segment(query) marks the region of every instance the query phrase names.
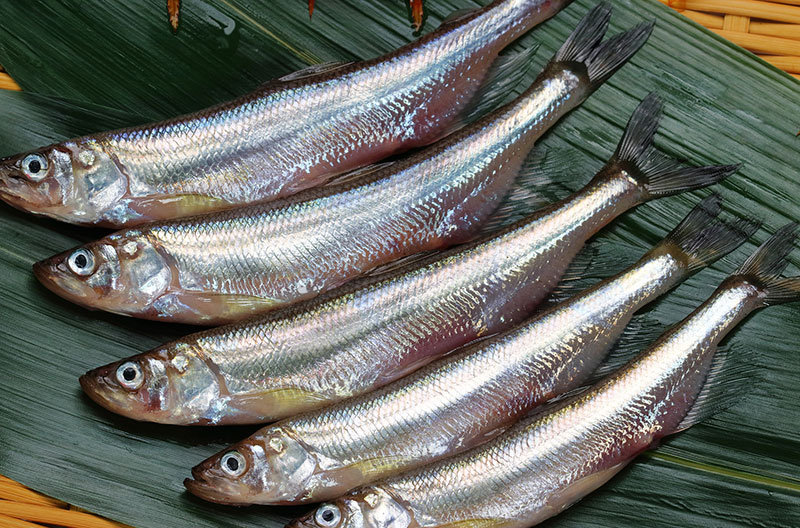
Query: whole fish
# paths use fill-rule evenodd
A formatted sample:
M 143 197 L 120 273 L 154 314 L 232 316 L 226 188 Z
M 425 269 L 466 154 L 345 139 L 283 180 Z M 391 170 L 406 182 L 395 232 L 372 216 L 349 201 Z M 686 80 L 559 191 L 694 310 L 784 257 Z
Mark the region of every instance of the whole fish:
M 526 31 L 555 14 L 571 0 L 499 0 L 446 23 L 427 36 L 379 58 L 356 63 L 316 66 L 277 80 L 231 102 L 158 123 L 80 137 L 0 161 L 0 198 L 16 208 L 73 223 L 123 228 L 154 220 L 170 219 L 284 197 L 322 183 L 332 176 L 375 162 L 390 155 L 436 141 L 454 124 L 480 87 L 499 51 Z
M 341 185 L 307 191 L 285 201 L 126 229 L 34 265 L 34 270 L 43 283 L 56 293 L 83 306 L 150 319 L 197 324 L 220 324 L 308 299 L 340 285 L 384 263 L 422 251 L 432 250 L 469 239 L 506 195 L 535 141 L 559 118 L 578 105 L 616 70 L 610 67 L 597 76 L 580 66 L 555 58 L 522 96 L 471 126 L 401 162 Z M 608 9 L 601 7 L 591 20 L 608 20 Z
M 489 440 L 538 405 L 582 385 L 598 367 L 635 312 L 685 279 L 688 275 L 741 244 L 757 227 L 752 223 L 728 225 L 711 222 L 720 210 L 718 195 L 704 200 L 665 240 L 629 269 L 551 308 L 511 331 L 471 345 L 375 392 L 268 426 L 195 467 L 185 485 L 193 494 L 215 502 L 242 504 L 291 504 L 332 499 L 357 486 L 451 456 Z M 283 471 L 288 467 L 299 468 L 295 471 Z
M 567 399 L 550 410 L 520 422 L 498 438 L 471 451 L 355 491 L 333 503 L 323 505 L 312 514 L 289 525 L 295 528 L 425 528 L 463 526 L 501 526 L 505 528 L 522 528 L 534 525 L 564 510 L 607 481 L 643 451 L 654 446 L 665 436 L 682 431 L 735 401 L 751 378 L 746 374 L 742 376 L 736 359 L 716 350 L 719 341 L 751 312 L 769 305 L 800 300 L 800 277 L 780 278 L 795 237 L 795 224 L 782 228 L 754 254 L 736 274 L 728 278 L 706 302 L 625 367 L 583 393 Z
M 661 104 L 650 97 L 635 111 L 616 154 L 584 189 L 487 238 L 401 268 L 387 276 L 369 277 L 301 305 L 248 321 L 197 333 L 136 356 L 95 369 L 81 377 L 81 385 L 91 398 L 108 409 L 134 419 L 173 424 L 240 424 L 273 421 L 374 390 L 420 367 L 443 354 L 478 337 L 502 331 L 525 319 L 554 287 L 584 242 L 619 214 L 645 200 L 715 183 L 736 169 L 731 166 L 686 168 L 657 154 L 651 145 Z

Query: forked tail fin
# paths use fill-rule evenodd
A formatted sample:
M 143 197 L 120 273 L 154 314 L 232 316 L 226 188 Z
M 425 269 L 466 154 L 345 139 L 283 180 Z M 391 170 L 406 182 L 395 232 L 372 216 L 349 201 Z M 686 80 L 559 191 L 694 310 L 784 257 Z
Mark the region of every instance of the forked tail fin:
M 566 63 L 580 63 L 585 66 L 589 80 L 589 91 L 591 92 L 607 80 L 639 50 L 651 34 L 654 22 L 640 24 L 626 32 L 615 36 L 604 42 L 601 42 L 607 30 L 612 10 L 608 4 L 599 4 L 585 15 L 552 59 L 551 64 Z
M 737 248 L 758 229 L 759 223 L 749 219 L 739 219 L 732 221 L 723 221 L 716 218 L 720 214 L 722 199 L 720 195 L 715 193 L 701 201 L 665 239 L 663 244 L 674 251 L 679 252 L 679 257 L 685 259 L 688 263 L 689 272 L 693 272 L 708 265 Z
M 673 432 L 685 429 L 724 409 L 736 404 L 753 386 L 758 384 L 763 371 L 758 365 L 760 359 L 751 348 L 730 352 L 731 346 L 718 349 L 713 358 L 704 383 L 694 403 L 680 423 Z M 790 223 L 779 229 L 751 255 L 732 277 L 745 279 L 764 293 L 764 305 L 776 304 L 800 300 L 800 277 L 784 278 L 780 276 L 788 264 L 787 258 L 797 237 L 798 223 Z
M 615 153 L 606 166 L 607 171 L 624 170 L 641 184 L 646 199 L 658 198 L 704 187 L 720 182 L 737 170 L 740 165 L 723 165 L 692 167 L 687 167 L 676 160 L 659 152 L 653 145 L 653 140 L 659 124 L 662 106 L 661 99 L 654 93 L 650 93 L 639 105 L 633 113 Z
M 781 277 L 781 274 L 789 264 L 787 257 L 792 250 L 797 237 L 798 224 L 794 222 L 783 226 L 779 229 L 757 249 L 755 253 L 748 258 L 735 274 L 752 280 L 766 291 L 765 304 L 769 305 L 800 301 L 800 277 Z

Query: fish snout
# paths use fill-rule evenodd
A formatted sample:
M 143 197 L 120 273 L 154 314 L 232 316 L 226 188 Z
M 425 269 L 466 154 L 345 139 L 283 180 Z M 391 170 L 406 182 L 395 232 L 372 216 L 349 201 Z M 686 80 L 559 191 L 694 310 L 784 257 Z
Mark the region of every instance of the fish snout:
M 96 403 L 107 410 L 130 417 L 132 409 L 132 400 L 128 395 L 123 393 L 124 389 L 116 381 L 116 372 L 118 368 L 115 363 L 91 370 L 80 376 L 79 382 L 85 394 Z
M 35 263 L 32 268 L 34 275 L 42 285 L 55 294 L 86 308 L 94 309 L 88 301 L 92 298 L 93 289 L 70 270 L 67 265 L 67 260 L 73 252 L 66 252 Z
M 161 399 L 164 391 L 160 379 L 152 374 L 148 366 L 147 357 L 136 356 L 88 371 L 79 378 L 80 385 L 89 398 L 102 407 L 110 411 L 135 420 L 157 422 L 162 419 Z
M 0 160 L 0 198 L 14 207 L 24 210 L 30 194 L 30 184 L 22 177 L 18 168 L 8 162 L 8 160 Z
M 22 157 L 18 156 L 10 158 L 0 159 L 0 199 L 13 207 L 29 213 L 40 214 L 52 214 L 60 205 L 62 200 L 61 187 L 58 182 L 48 175 L 53 171 L 47 170 L 48 161 L 42 154 L 32 153 Z
M 233 480 L 229 476 L 225 475 L 219 467 L 219 456 L 214 456 L 191 469 L 192 477 L 184 480 L 184 485 L 189 492 L 207 501 L 223 504 L 249 504 L 247 497 L 250 496 L 249 489 L 241 483 Z

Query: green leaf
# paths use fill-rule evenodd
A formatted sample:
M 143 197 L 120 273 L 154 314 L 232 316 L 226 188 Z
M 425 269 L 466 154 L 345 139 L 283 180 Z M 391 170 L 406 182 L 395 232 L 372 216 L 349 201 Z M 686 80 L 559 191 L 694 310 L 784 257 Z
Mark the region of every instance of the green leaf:
M 0 92 L 0 156 L 83 133 L 137 123 L 198 108 L 247 92 L 259 83 L 316 61 L 363 59 L 388 51 L 412 39 L 404 2 L 326 0 L 318 3 L 313 22 L 309 22 L 304 1 L 276 2 L 269 0 L 199 0 L 183 3 L 181 31 L 173 37 L 167 25 L 163 2 L 81 0 L 5 2 L 0 38 L 0 61 L 29 93 Z M 85 370 L 145 349 L 191 329 L 84 311 L 56 297 L 37 284 L 30 271 L 31 263 L 100 234 L 31 217 L 2 206 L 0 216 L 0 473 L 75 505 L 139 527 L 226 526 L 278 526 L 304 509 L 266 508 L 231 509 L 204 503 L 184 493 L 181 482 L 191 466 L 225 445 L 248 434 L 253 428 L 178 428 L 135 423 L 103 411 L 82 396 L 76 380 Z M 793 111 L 798 105 L 798 82 L 747 53 L 698 27 L 654 1 L 616 0 L 613 26 L 618 30 L 652 17 L 660 19 L 649 44 L 618 74 L 542 141 L 538 149 L 574 153 L 569 188 L 578 189 L 612 152 L 630 112 L 646 93 L 655 89 L 665 98 L 665 119 L 656 143 L 665 151 L 694 163 L 744 162 L 743 170 L 720 186 L 729 211 L 761 217 L 770 232 L 788 220 L 800 220 L 800 143 Z M 668 441 L 666 446 L 644 456 L 599 491 L 545 525 L 555 527 L 800 526 L 800 409 L 797 404 L 800 328 L 797 305 L 766 309 L 743 324 L 727 342 L 760 353 L 759 380 L 742 404 Z M 604 243 L 646 249 L 681 219 L 697 198 L 697 194 L 660 200 L 627 214 L 601 235 Z M 666 327 L 682 318 L 709 294 L 730 269 L 756 246 L 752 242 L 649 308 L 648 315 Z M 546 60 L 594 1 L 580 0 L 514 47 L 541 41 L 540 62 Z M 477 5 L 469 0 L 427 0 L 429 29 L 452 10 Z

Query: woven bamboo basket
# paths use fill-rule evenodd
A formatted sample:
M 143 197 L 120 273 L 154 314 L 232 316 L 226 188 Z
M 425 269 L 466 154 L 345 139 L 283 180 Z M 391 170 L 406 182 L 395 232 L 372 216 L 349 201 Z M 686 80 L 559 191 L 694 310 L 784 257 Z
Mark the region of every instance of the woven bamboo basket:
M 767 62 L 795 77 L 800 79 L 800 0 L 778 0 L 772 3 L 756 0 L 658 0 L 699 24 L 754 53 Z M 124 525 L 92 514 L 60 501 L 43 495 L 0 475 L 0 528 L 41 528 L 45 526 L 84 528 L 128 528 Z M 0 89 L 20 90 L 19 86 L 0 65 Z

